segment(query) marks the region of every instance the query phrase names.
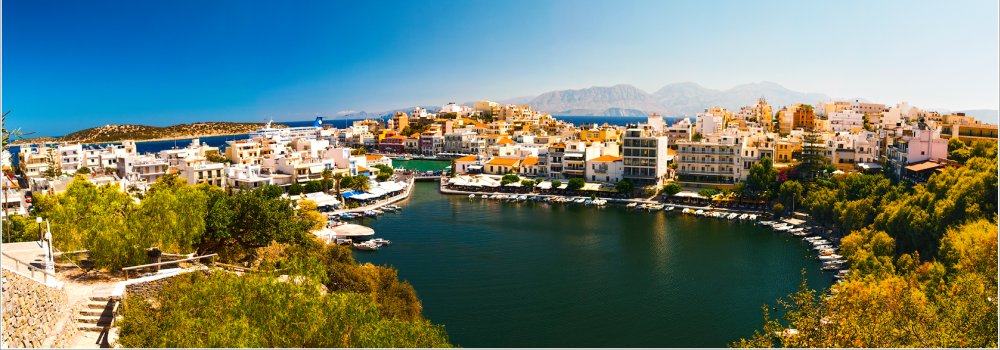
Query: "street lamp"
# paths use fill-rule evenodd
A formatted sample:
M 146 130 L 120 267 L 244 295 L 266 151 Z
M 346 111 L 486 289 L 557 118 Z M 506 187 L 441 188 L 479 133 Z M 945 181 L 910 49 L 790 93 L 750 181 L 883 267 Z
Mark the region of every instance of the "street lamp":
M 38 226 L 39 235 L 39 239 L 40 241 L 43 240 L 43 233 L 41 227 L 42 221 L 43 223 L 43 218 L 39 216 L 40 217 L 36 217 L 36 220 L 35 220 Z
M 46 251 L 48 258 L 46 261 L 46 270 L 50 271 L 50 272 L 54 271 L 54 265 L 53 256 L 52 249 L 53 251 L 52 244 L 52 238 L 51 231 L 47 230 L 44 237 L 47 243 Z

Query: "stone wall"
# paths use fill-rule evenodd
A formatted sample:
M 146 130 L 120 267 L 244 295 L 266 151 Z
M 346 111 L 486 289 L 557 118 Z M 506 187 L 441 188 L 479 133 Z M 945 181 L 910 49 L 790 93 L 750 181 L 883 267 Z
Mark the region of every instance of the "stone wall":
M 2 285 L 3 327 L 2 338 L 4 347 L 12 348 L 64 347 L 75 336 L 76 326 L 73 319 L 74 311 L 69 305 L 66 293 L 62 290 L 49 287 L 30 279 L 4 269 L 2 273 L 3 280 Z

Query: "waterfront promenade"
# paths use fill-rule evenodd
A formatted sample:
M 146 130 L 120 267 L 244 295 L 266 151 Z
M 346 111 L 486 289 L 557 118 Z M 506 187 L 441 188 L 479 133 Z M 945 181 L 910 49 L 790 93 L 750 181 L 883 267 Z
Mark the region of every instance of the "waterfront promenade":
M 369 210 L 378 209 L 384 206 L 398 202 L 409 197 L 414 185 L 415 179 L 414 177 L 410 177 L 407 182 L 408 184 L 403 192 L 395 196 L 380 200 L 372 204 L 360 207 L 340 209 L 328 213 L 328 215 L 334 215 L 344 213 L 354 213 L 363 212 Z

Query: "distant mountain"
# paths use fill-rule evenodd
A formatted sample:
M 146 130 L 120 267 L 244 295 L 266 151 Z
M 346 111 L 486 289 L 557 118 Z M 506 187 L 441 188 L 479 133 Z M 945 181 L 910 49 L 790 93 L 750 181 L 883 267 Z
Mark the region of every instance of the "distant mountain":
M 698 113 L 709 107 L 718 106 L 732 110 L 755 103 L 758 98 L 763 97 L 775 108 L 796 103 L 814 104 L 824 100 L 831 100 L 828 95 L 817 93 L 806 93 L 794 91 L 772 82 L 763 82 L 739 85 L 727 90 L 717 90 L 706 88 L 690 81 L 666 85 L 652 94 L 630 85 L 623 84 L 606 87 L 596 87 L 574 90 L 561 90 L 544 93 L 532 99 L 527 103 L 534 109 L 553 114 L 566 115 L 600 115 L 604 116 L 625 115 L 643 115 L 655 112 L 666 115 L 688 115 Z
M 551 113 L 551 114 L 559 116 L 645 116 L 648 114 L 638 109 L 611 108 L 601 110 L 597 109 L 574 109 L 555 112 Z
M 548 92 L 537 96 L 528 103 L 533 109 L 549 113 L 557 114 L 564 111 L 578 111 L 575 113 L 604 113 L 610 109 L 631 110 L 646 112 L 660 112 L 664 111 L 664 106 L 657 101 L 655 97 L 642 90 L 630 85 L 622 84 L 609 87 L 594 87 L 576 90 L 563 90 Z
M 815 93 L 806 93 L 794 91 L 772 82 L 764 82 L 739 85 L 727 90 L 715 90 L 706 88 L 691 82 L 668 84 L 653 94 L 662 105 L 666 108 L 668 113 L 677 114 L 694 114 L 700 112 L 709 107 L 717 106 L 733 110 L 752 104 L 759 98 L 764 97 L 772 107 L 777 108 L 796 103 L 814 104 L 831 98 L 825 94 Z

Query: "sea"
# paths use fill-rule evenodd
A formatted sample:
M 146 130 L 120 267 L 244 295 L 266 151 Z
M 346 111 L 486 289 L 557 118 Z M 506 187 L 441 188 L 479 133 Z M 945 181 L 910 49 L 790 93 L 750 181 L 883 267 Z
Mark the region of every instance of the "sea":
M 633 124 L 646 121 L 646 117 L 621 117 L 599 116 L 553 116 L 554 118 L 578 125 L 591 124 L 607 124 L 617 126 L 623 126 L 627 124 Z M 157 153 L 164 150 L 187 147 L 194 139 L 192 138 L 183 139 L 148 141 L 140 141 L 136 143 L 137 151 L 142 154 L 151 153 Z M 245 139 L 249 138 L 248 134 L 233 135 L 207 136 L 197 138 L 199 142 L 210 146 L 219 147 L 221 151 L 227 146 L 227 141 Z M 346 128 L 359 119 L 334 118 L 336 119 L 323 120 L 325 124 L 338 128 Z M 308 126 L 314 123 L 310 121 L 279 121 L 275 122 L 293 127 Z M 11 146 L 12 162 L 16 168 L 17 164 L 16 154 L 20 151 L 20 146 Z M 664 117 L 665 122 L 669 125 L 682 117 Z M 113 143 L 88 144 L 94 147 L 99 147 Z

